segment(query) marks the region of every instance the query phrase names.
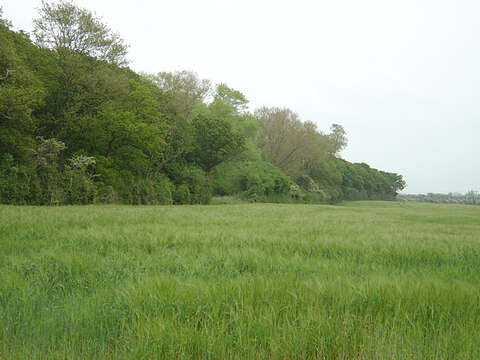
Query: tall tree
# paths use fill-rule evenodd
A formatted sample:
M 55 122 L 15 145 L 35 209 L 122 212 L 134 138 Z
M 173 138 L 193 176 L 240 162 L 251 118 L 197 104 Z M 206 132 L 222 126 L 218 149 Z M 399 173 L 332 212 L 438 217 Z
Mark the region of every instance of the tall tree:
M 328 135 L 331 141 L 331 146 L 332 144 L 331 151 L 332 155 L 334 155 L 338 156 L 339 152 L 344 149 L 347 145 L 348 143 L 346 135 L 346 132 L 342 126 L 338 124 L 332 124 L 330 130 L 330 134 Z
M 217 165 L 224 161 L 230 160 L 236 155 L 240 153 L 244 150 L 245 140 L 243 136 L 232 129 L 230 122 L 224 119 L 212 117 L 206 114 L 198 114 L 193 122 L 195 146 L 194 155 L 198 164 L 205 170 L 207 174 Z
M 169 72 L 161 72 L 156 75 L 150 76 L 150 79 L 162 90 L 164 104 L 166 112 L 170 113 L 176 118 L 187 119 L 193 115 L 194 110 L 197 105 L 205 101 L 210 94 L 212 86 L 210 81 L 205 79 L 200 79 L 196 73 L 184 70 L 171 73 Z
M 0 21 L 0 153 L 9 153 L 17 160 L 24 160 L 34 143 L 34 138 L 37 125 L 36 119 L 32 115 L 41 105 L 46 93 L 38 73 L 44 71 L 46 67 L 42 62 L 48 54 L 36 47 L 32 46 L 27 37 L 22 34 L 11 31 L 5 21 Z M 34 71 L 40 67 L 41 71 Z
M 192 124 L 197 108 L 202 105 L 211 92 L 211 81 L 204 79 L 200 79 L 197 74 L 189 71 L 180 71 L 172 73 L 166 72 L 161 72 L 156 75 L 151 75 L 147 76 L 160 90 L 159 102 L 168 124 L 168 131 L 166 135 L 166 145 L 157 165 L 157 172 L 165 165 L 185 155 L 192 150 L 194 131 Z
M 34 37 L 37 44 L 41 47 L 53 50 L 58 69 L 55 73 L 57 82 L 46 100 L 49 112 L 42 121 L 43 133 L 50 137 L 55 137 L 70 144 L 70 138 L 75 135 L 81 119 L 92 115 L 92 109 L 96 106 L 100 106 L 104 97 L 100 96 L 93 99 L 92 95 L 100 88 L 105 94 L 110 93 L 109 87 L 96 86 L 95 83 L 102 82 L 104 78 L 108 78 L 109 70 L 106 66 L 125 65 L 127 48 L 118 34 L 114 33 L 98 18 L 88 10 L 78 7 L 69 1 L 61 1 L 50 3 L 43 1 L 38 16 L 34 21 Z M 96 60 L 106 61 L 104 69 L 99 71 L 100 66 Z M 106 76 L 97 76 L 100 72 Z M 121 82 L 124 77 L 118 76 Z M 75 148 L 69 146 L 69 151 Z
M 65 50 L 71 51 L 90 56 L 119 65 L 125 65 L 127 62 L 126 57 L 128 48 L 118 34 L 113 32 L 97 17 L 88 10 L 78 7 L 69 1 L 62 0 L 55 3 L 50 3 L 43 1 L 38 18 L 34 20 L 34 36 L 38 45 L 42 47 L 50 48 L 60 53 Z
M 289 109 L 275 108 L 264 108 L 256 110 L 255 114 L 261 125 L 262 133 L 258 144 L 263 150 L 267 159 L 276 166 L 280 168 L 294 178 L 305 173 L 305 168 L 311 166 L 312 162 L 325 158 L 329 144 L 328 138 L 316 130 L 316 125 L 311 122 L 302 122 L 297 114 Z
M 222 83 L 217 85 L 216 90 L 214 97 L 214 101 L 220 101 L 230 106 L 233 113 L 240 113 L 246 110 L 248 105 L 248 101 L 244 95 L 244 94 L 237 90 L 233 89 Z

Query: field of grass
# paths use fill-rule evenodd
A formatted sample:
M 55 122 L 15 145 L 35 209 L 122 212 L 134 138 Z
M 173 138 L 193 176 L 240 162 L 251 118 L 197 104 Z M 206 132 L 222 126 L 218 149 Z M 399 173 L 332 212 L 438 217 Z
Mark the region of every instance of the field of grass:
M 359 202 L 338 206 L 251 204 L 207 206 L 150 206 L 18 207 L 0 206 L 0 359 L 169 359 L 186 358 L 209 359 L 480 359 L 480 207 L 384 202 Z

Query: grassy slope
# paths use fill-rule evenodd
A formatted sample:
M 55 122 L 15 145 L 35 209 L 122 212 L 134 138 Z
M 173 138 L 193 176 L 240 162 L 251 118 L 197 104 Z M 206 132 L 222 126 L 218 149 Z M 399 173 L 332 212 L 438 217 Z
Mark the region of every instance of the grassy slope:
M 101 206 L 42 208 L 36 207 L 0 207 L 0 359 L 45 358 L 325 358 L 329 359 L 416 358 L 480 358 L 480 207 L 445 205 L 359 202 L 341 206 L 287 205 L 253 205 L 154 207 Z

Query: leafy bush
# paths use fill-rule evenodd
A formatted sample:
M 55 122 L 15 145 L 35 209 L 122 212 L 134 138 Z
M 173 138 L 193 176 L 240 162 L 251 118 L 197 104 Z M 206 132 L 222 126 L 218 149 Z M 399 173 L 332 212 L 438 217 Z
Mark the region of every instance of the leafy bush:
M 141 204 L 146 205 L 165 205 L 172 204 L 173 202 L 174 185 L 170 181 L 165 175 L 161 175 L 154 179 L 136 178 L 131 187 L 131 192 L 132 196 L 131 203 L 137 205 Z
M 95 163 L 95 158 L 82 155 L 74 155 L 67 163 L 63 176 L 64 182 L 64 187 L 65 203 L 70 204 L 88 204 L 94 202 L 97 191 L 97 187 L 93 180 L 95 176 L 91 168 Z
M 0 161 L 0 201 L 4 204 L 18 204 L 20 205 L 32 203 L 37 203 L 38 191 L 38 184 L 35 182 L 36 178 L 33 169 L 23 165 L 14 165 L 13 158 L 10 154 L 4 154 L 3 158 Z M 31 191 L 34 187 L 37 191 Z
M 40 203 L 42 205 L 58 205 L 64 202 L 64 198 L 62 183 L 62 176 L 61 169 L 62 165 L 61 156 L 66 147 L 64 143 L 54 138 L 46 139 L 39 137 L 37 146 L 33 151 L 33 162 L 40 185 L 42 189 Z
M 186 184 L 180 184 L 176 189 L 174 195 L 174 203 L 177 204 L 190 204 L 191 200 L 189 188 Z
M 166 168 L 168 174 L 177 187 L 182 185 L 186 185 L 189 191 L 190 197 L 189 203 L 194 204 L 208 204 L 211 197 L 211 187 L 209 183 L 209 180 L 204 170 L 192 164 L 186 164 L 182 162 L 169 164 Z
M 246 161 L 242 162 L 230 162 L 221 164 L 215 168 L 213 175 L 213 193 L 218 196 L 231 195 L 242 193 L 247 198 L 253 201 L 262 201 L 271 196 L 280 194 L 287 195 L 289 191 L 292 181 L 279 169 L 267 162 L 263 161 Z

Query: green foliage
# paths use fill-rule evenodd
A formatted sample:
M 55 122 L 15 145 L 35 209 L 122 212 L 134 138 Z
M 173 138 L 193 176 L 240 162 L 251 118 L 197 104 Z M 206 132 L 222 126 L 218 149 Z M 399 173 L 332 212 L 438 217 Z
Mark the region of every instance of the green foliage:
M 243 162 L 227 162 L 220 165 L 214 170 L 213 177 L 213 191 L 214 195 L 220 196 L 240 194 L 244 197 L 253 201 L 263 201 L 277 195 L 288 195 L 292 181 L 277 168 L 265 161 L 245 161 Z
M 0 23 L 0 144 L 0 148 L 2 152 L 11 154 L 16 159 L 27 160 L 29 150 L 35 145 L 36 118 L 32 115 L 42 106 L 45 93 L 39 73 L 36 68 L 45 66 L 43 57 L 48 57 L 48 54 L 34 47 L 24 35 L 11 31 L 5 26 Z
M 405 183 L 401 175 L 381 171 L 371 168 L 367 164 L 361 163 L 351 163 L 335 157 L 331 156 L 327 161 L 314 167 L 310 171 L 310 176 L 315 182 L 320 190 L 324 192 L 328 201 L 332 203 L 344 200 L 394 200 L 398 192 L 405 187 Z
M 173 195 L 175 187 L 169 179 L 163 173 L 154 178 L 135 177 L 129 171 L 110 171 L 108 174 L 110 179 L 99 186 L 99 201 L 107 203 L 120 203 L 136 205 L 168 205 L 173 203 Z
M 255 144 L 260 128 L 259 121 L 251 114 L 246 111 L 247 107 L 248 101 L 242 93 L 236 90 L 230 88 L 224 84 L 217 85 L 213 101 L 208 106 L 208 114 L 213 117 L 224 119 L 231 124 L 233 131 L 242 136 L 245 142 L 243 149 L 236 154 L 236 159 L 241 160 L 260 160 L 262 157 L 262 151 Z
M 12 154 L 3 154 L 3 156 L 0 160 L 0 201 L 4 204 L 17 204 L 21 205 L 28 204 L 35 204 L 39 203 L 41 188 L 39 181 L 33 168 L 28 166 L 15 164 Z
M 346 133 L 344 129 L 341 125 L 337 124 L 332 124 L 330 131 L 330 135 L 329 133 L 328 136 L 332 145 L 330 152 L 333 155 L 338 155 L 338 153 L 346 147 L 348 142 L 347 140 Z
M 238 113 L 246 110 L 248 103 L 248 101 L 244 95 L 240 91 L 232 89 L 222 82 L 221 84 L 217 85 L 214 101 L 221 102 L 230 106 L 233 112 Z
M 303 122 L 291 109 L 261 108 L 254 113 L 248 112 L 248 101 L 244 94 L 222 83 L 213 88 L 212 83 L 188 71 L 171 73 L 161 72 L 156 75 L 138 74 L 121 65 L 125 63 L 126 47 L 120 37 L 89 11 L 78 7 L 71 2 L 62 0 L 54 3 L 43 2 L 35 24 L 36 45 L 31 42 L 27 33 L 11 31 L 11 24 L 0 16 L 0 143 L 2 166 L 0 173 L 0 199 L 1 203 L 46 205 L 67 204 L 85 204 L 95 202 L 137 204 L 169 204 L 174 203 L 209 204 L 212 194 L 248 199 L 253 201 L 302 202 L 337 202 L 347 199 L 393 199 L 406 185 L 400 175 L 370 169 L 366 164 L 351 164 L 335 157 L 347 142 L 345 130 L 335 123 L 330 134 L 321 133 L 313 122 Z
M 189 191 L 191 204 L 208 204 L 210 200 L 211 195 L 211 191 L 210 187 L 209 180 L 205 173 L 202 169 L 192 165 L 185 165 L 175 176 L 175 180 L 177 184 L 183 184 L 187 186 Z
M 204 102 L 211 90 L 211 81 L 199 78 L 195 73 L 187 71 L 181 71 L 173 73 L 162 72 L 148 78 L 160 89 L 163 95 L 161 101 L 164 111 L 169 114 L 175 117 L 175 121 L 182 122 L 191 118 L 196 107 Z
M 108 61 L 120 65 L 125 65 L 126 61 L 127 47 L 118 34 L 114 33 L 104 24 L 88 10 L 78 7 L 69 1 L 61 0 L 55 3 L 50 3 L 43 1 L 38 18 L 34 20 L 34 34 L 38 45 L 53 49 L 60 53 L 66 50 L 94 57 L 98 59 Z
M 69 159 L 68 161 L 63 174 L 65 203 L 70 204 L 86 204 L 93 203 L 96 197 L 97 187 L 93 180 L 95 176 L 92 172 L 92 168 L 96 162 L 94 157 L 92 157 L 81 155 L 76 155 Z
M 173 200 L 174 186 L 167 177 L 166 178 L 163 174 L 154 179 L 136 178 L 127 188 L 128 193 L 124 193 L 123 199 L 129 199 L 131 204 L 138 205 L 167 205 L 172 204 Z
M 195 145 L 194 157 L 198 165 L 204 169 L 208 173 L 216 166 L 222 162 L 230 160 L 245 149 L 245 138 L 240 134 L 236 132 L 232 129 L 231 123 L 224 119 L 212 117 L 207 114 L 199 113 L 193 121 Z
M 36 149 L 33 150 L 33 164 L 42 189 L 42 196 L 40 200 L 40 204 L 53 205 L 57 205 L 63 202 L 62 175 L 61 171 L 62 161 L 61 157 L 63 151 L 66 147 L 64 143 L 54 138 L 46 139 L 40 137 Z
M 188 185 L 184 184 L 180 184 L 182 185 L 177 186 L 175 190 L 174 199 L 174 203 L 177 204 L 190 204 L 191 200 L 190 193 Z
M 95 163 L 95 158 L 81 155 L 76 155 L 63 164 L 62 159 L 62 154 L 65 149 L 65 144 L 55 139 L 47 139 L 39 138 L 36 146 L 31 155 L 31 161 L 28 165 L 16 164 L 12 155 L 5 154 L 0 165 L 0 198 L 2 203 L 13 204 L 55 205 L 64 204 L 88 204 L 94 202 L 97 191 L 97 187 L 93 180 L 95 176 L 93 173 L 92 168 Z
M 257 144 L 263 151 L 267 160 L 284 171 L 288 175 L 293 178 L 306 174 L 309 168 L 315 164 L 322 161 L 327 157 L 328 151 L 331 147 L 330 139 L 325 135 L 318 131 L 315 124 L 311 122 L 302 122 L 297 114 L 289 109 L 275 108 L 268 108 L 264 107 L 257 110 L 255 114 L 260 124 L 261 128 L 260 135 L 257 140 Z

